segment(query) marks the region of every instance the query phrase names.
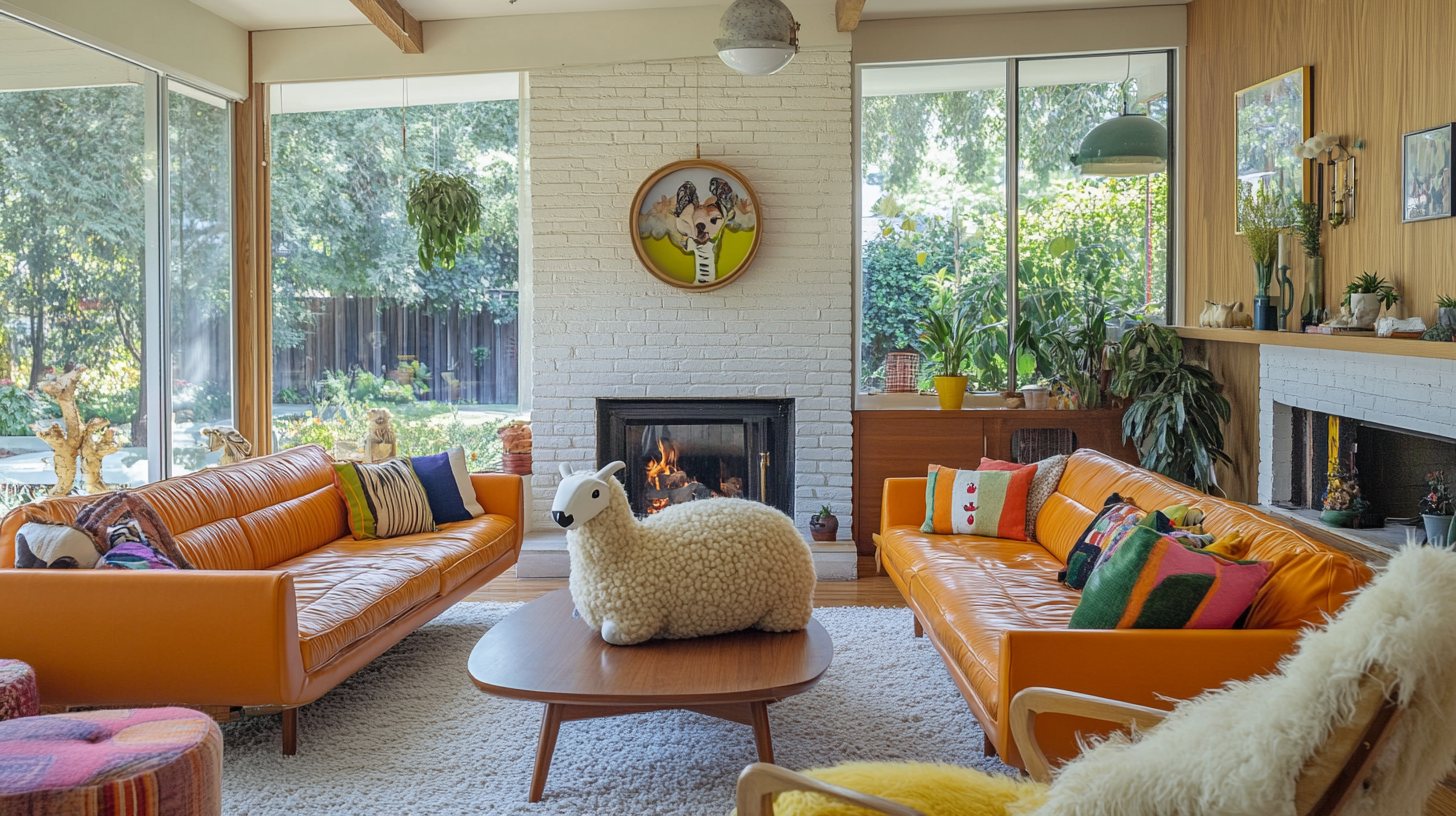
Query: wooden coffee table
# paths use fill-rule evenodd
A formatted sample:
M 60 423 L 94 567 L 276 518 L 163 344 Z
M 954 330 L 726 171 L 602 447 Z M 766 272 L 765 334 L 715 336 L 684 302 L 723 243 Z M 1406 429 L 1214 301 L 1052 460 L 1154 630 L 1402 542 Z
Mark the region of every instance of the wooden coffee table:
M 528 801 L 540 802 L 561 722 L 671 709 L 682 709 L 753 726 L 760 762 L 773 762 L 767 704 L 812 689 L 829 667 L 834 649 L 829 635 L 815 619 L 800 633 L 767 633 L 754 630 L 687 640 L 655 640 L 632 646 L 611 646 L 583 621 L 574 617 L 570 591 L 561 588 L 525 605 L 483 636 L 470 656 L 468 670 L 478 689 L 497 696 L 546 703 Z

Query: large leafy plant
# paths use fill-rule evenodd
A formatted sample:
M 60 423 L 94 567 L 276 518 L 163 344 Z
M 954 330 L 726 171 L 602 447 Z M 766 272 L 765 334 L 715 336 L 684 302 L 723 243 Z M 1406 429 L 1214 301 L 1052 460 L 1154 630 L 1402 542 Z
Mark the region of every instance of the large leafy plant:
M 1218 486 L 1214 466 L 1231 461 L 1224 448 L 1223 424 L 1231 418 L 1230 404 L 1222 394 L 1223 388 L 1206 368 L 1183 361 L 1183 344 L 1174 330 L 1141 320 L 1112 352 L 1113 377 L 1110 390 L 1118 397 L 1134 399 L 1123 417 L 1123 439 L 1132 441 L 1139 454 L 1141 466 L 1207 492 Z
M 917 327 L 919 334 L 916 341 L 916 348 L 934 366 L 935 376 L 952 377 L 964 376 L 966 361 L 975 342 L 977 327 L 967 308 L 955 299 L 952 289 L 941 289 L 922 311 L 921 320 Z
M 431 271 L 438 266 L 448 269 L 454 268 L 457 254 L 464 250 L 468 238 L 481 230 L 481 196 L 475 186 L 462 175 L 436 172 L 421 169 L 411 187 L 407 201 L 407 219 L 409 225 L 417 230 L 419 242 L 418 259 L 422 270 Z

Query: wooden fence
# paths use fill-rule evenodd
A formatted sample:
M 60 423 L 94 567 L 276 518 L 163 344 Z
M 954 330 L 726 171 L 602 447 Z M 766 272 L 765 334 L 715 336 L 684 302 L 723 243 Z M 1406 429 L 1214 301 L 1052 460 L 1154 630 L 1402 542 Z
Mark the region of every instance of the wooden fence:
M 351 372 L 359 368 L 381 376 L 399 367 L 401 360 L 415 359 L 429 369 L 427 399 L 478 404 L 518 404 L 517 322 L 499 323 L 485 309 L 466 311 L 455 305 L 435 310 L 428 303 L 421 306 L 388 305 L 378 298 L 338 297 L 306 299 L 315 319 L 301 347 L 274 350 L 273 394 L 291 389 L 304 396 L 313 395 L 316 384 L 326 371 Z

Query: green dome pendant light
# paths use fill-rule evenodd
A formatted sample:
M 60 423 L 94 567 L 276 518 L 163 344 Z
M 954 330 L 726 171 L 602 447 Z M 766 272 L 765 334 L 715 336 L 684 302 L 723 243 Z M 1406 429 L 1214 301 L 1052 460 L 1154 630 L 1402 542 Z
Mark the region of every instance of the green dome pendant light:
M 1127 86 L 1130 79 L 1130 53 L 1127 76 L 1121 86 L 1123 113 L 1098 125 L 1083 138 L 1078 152 L 1071 155 L 1071 162 L 1085 176 L 1127 177 L 1166 172 L 1168 162 L 1168 133 L 1164 125 L 1146 115 L 1129 112 L 1126 98 Z

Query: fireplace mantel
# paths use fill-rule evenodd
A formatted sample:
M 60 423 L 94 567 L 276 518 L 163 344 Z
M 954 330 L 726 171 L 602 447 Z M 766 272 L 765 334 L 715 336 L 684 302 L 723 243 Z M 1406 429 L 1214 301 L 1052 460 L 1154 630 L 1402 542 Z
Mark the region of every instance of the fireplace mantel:
M 1232 343 L 1305 348 L 1380 354 L 1408 357 L 1456 360 L 1456 342 L 1439 342 L 1345 335 L 1321 335 L 1292 332 L 1257 331 L 1249 329 L 1224 329 L 1179 326 L 1175 328 L 1180 337 L 1187 339 Z

